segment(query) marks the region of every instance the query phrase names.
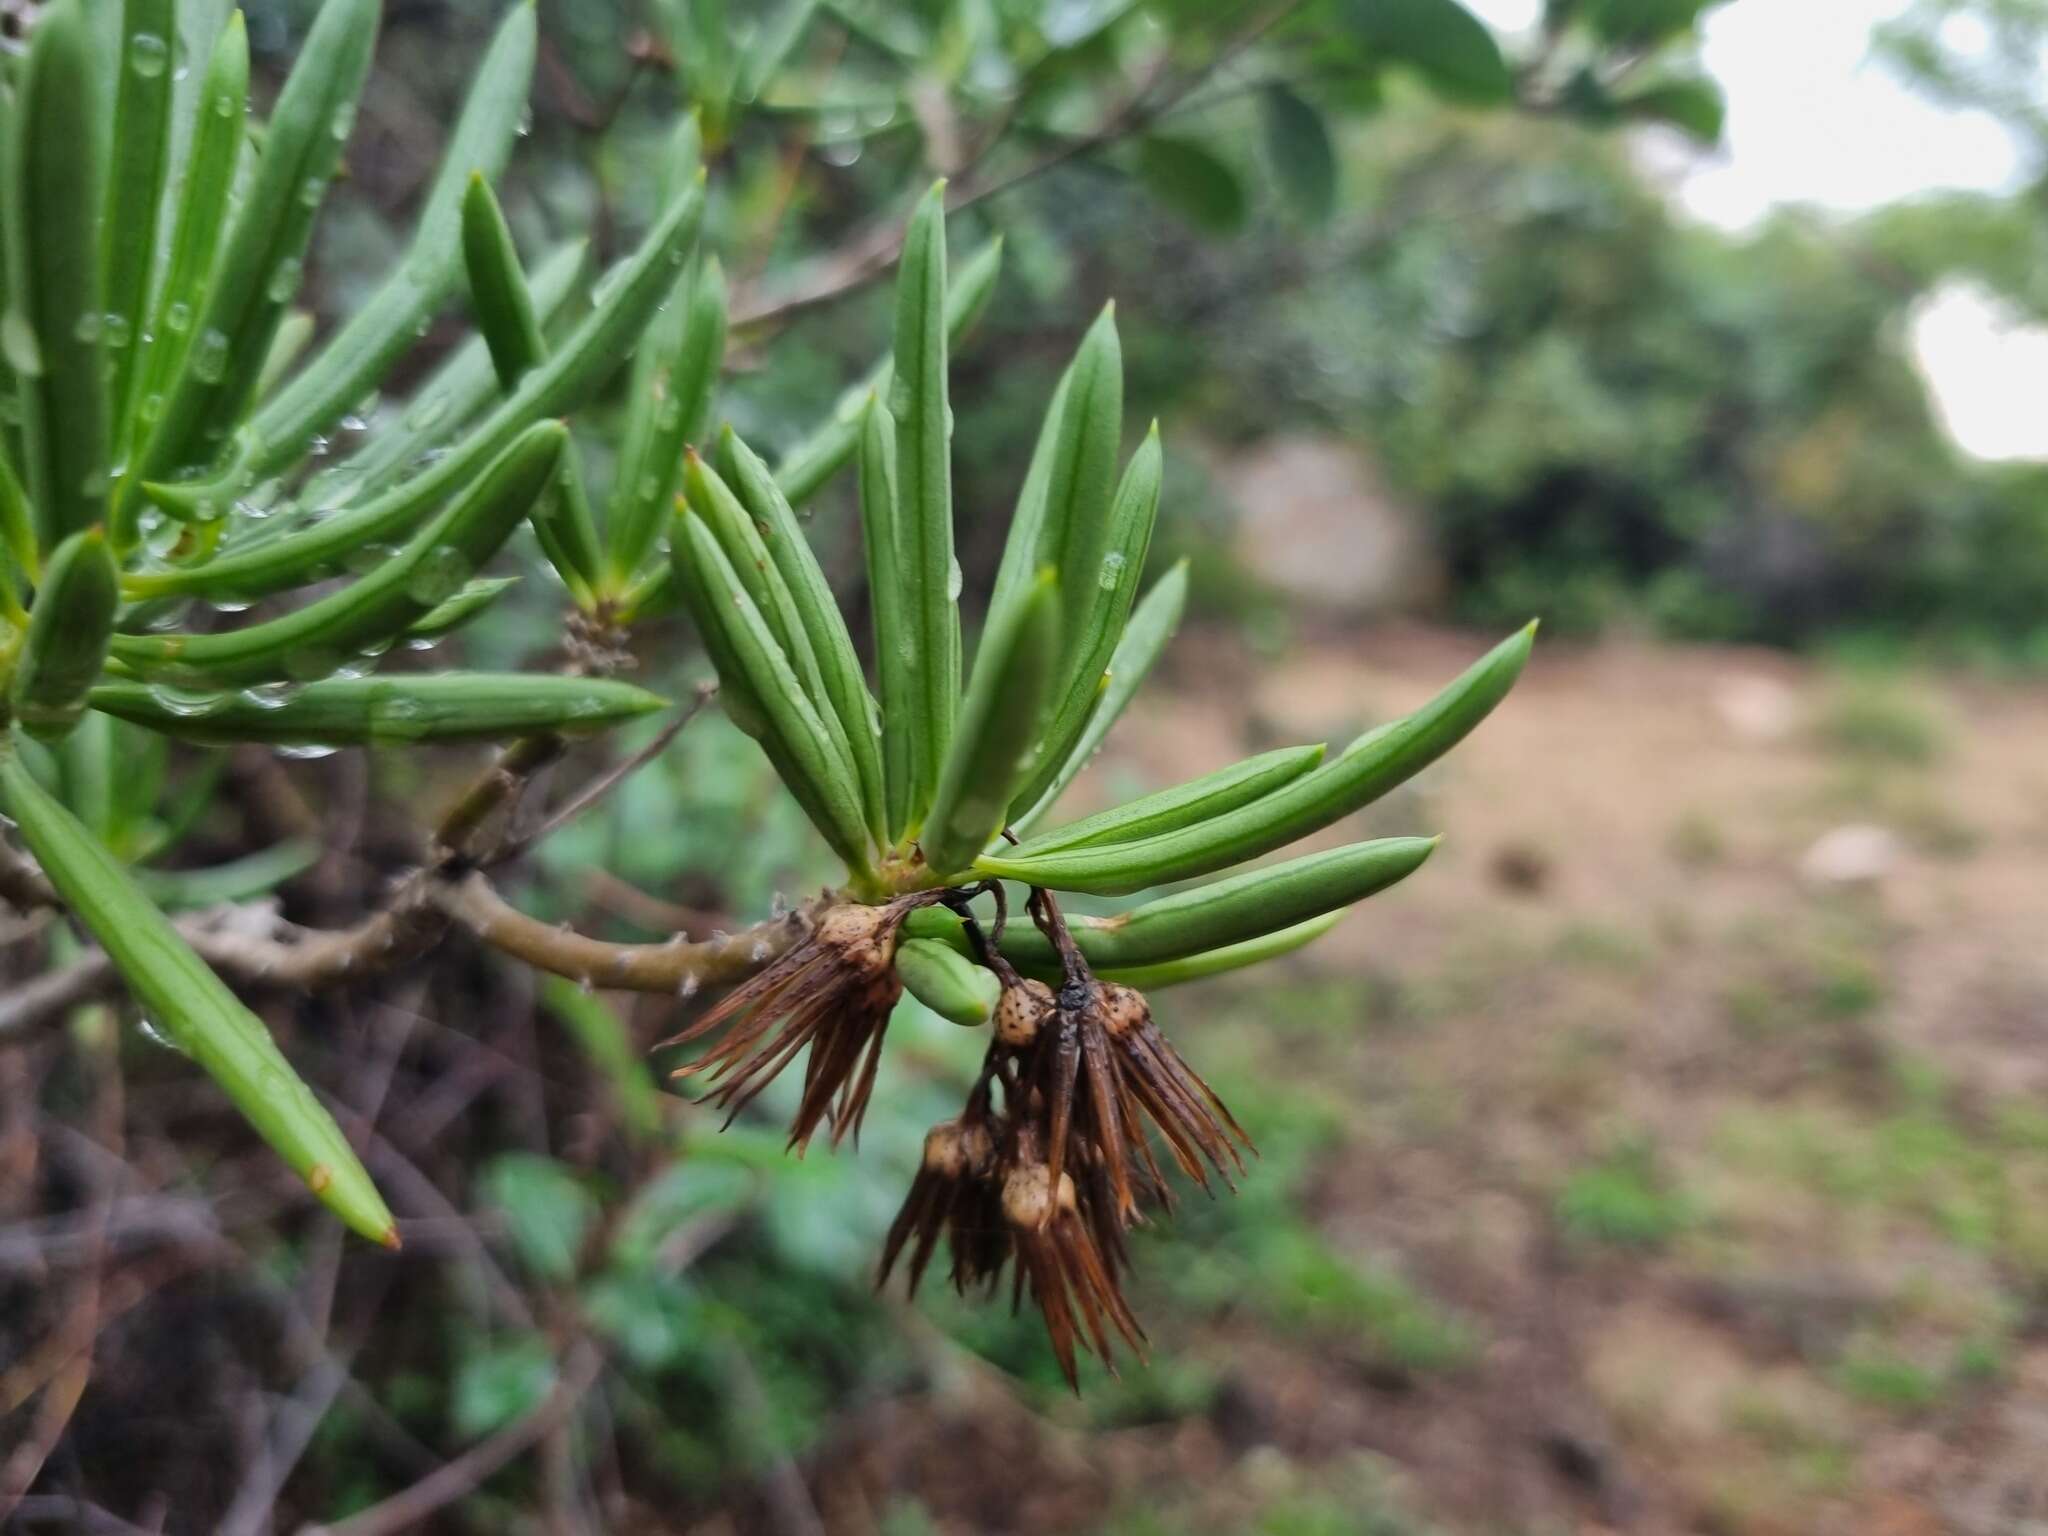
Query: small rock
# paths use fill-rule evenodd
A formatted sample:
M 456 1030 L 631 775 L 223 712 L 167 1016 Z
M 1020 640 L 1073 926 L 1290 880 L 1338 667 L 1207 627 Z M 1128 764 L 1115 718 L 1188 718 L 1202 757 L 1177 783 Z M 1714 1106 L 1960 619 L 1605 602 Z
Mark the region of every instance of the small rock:
M 1797 692 L 1785 683 L 1762 675 L 1750 674 L 1727 679 L 1717 687 L 1714 697 L 1715 708 L 1732 733 L 1743 740 L 1763 744 L 1779 742 L 1791 736 L 1799 724 L 1801 709 Z
M 1799 874 L 1810 884 L 1826 886 L 1868 885 L 1880 881 L 1896 866 L 1902 849 L 1898 837 L 1886 828 L 1871 824 L 1847 824 L 1827 831 L 1808 848 L 1799 862 Z

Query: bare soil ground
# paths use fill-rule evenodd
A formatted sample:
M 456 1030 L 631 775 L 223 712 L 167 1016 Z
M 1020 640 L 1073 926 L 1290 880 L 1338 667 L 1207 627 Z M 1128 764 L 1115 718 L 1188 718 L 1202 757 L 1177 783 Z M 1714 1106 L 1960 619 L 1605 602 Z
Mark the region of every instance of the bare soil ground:
M 1472 1341 L 1464 1352 L 1391 1352 L 1327 1308 L 1281 1324 L 1270 1307 L 1164 1305 L 1157 1363 L 1199 1361 L 1215 1382 L 1196 1407 L 1109 1424 L 1027 1406 L 998 1379 L 962 1367 L 928 1396 L 880 1408 L 814 1463 L 817 1509 L 833 1530 L 1236 1532 L 2030 1533 L 2048 1529 L 2048 689 L 1970 679 L 1854 675 L 1755 651 L 1545 644 L 1517 693 L 1451 760 L 1361 819 L 1369 831 L 1443 830 L 1447 841 L 1426 870 L 1278 972 L 1171 997 L 1188 1051 L 1227 1084 L 1258 1080 L 1255 1135 L 1297 1110 L 1336 1128 L 1309 1163 L 1304 1222 L 1348 1264 L 1396 1276 Z M 1094 772 L 1097 787 L 1169 782 L 1280 741 L 1336 738 L 1421 701 L 1479 652 L 1478 639 L 1434 630 L 1324 636 L 1273 670 L 1214 637 L 1183 641 L 1174 677 Z

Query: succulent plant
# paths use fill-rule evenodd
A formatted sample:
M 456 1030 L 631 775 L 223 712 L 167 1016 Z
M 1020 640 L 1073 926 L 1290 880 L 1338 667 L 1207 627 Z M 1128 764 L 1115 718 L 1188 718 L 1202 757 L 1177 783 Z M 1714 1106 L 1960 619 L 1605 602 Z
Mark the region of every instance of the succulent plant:
M 791 1142 L 857 1132 L 892 1012 L 906 988 L 946 1017 L 992 1030 L 985 1064 L 960 1118 L 935 1129 L 887 1255 L 909 1248 L 912 1285 L 946 1233 L 963 1289 L 1018 1266 L 1073 1377 L 1076 1341 L 1104 1356 L 1143 1337 L 1119 1290 L 1126 1228 L 1169 1198 L 1168 1165 L 1199 1182 L 1236 1176 L 1251 1139 L 1159 1030 L 1143 992 L 1284 954 L 1425 862 L 1433 839 L 1387 838 L 1257 866 L 1252 861 L 1330 826 L 1435 761 L 1501 701 L 1529 654 L 1531 630 L 1510 637 L 1424 707 L 1328 755 L 1320 745 L 1281 750 L 1063 826 L 1044 825 L 1174 633 L 1187 591 L 1178 567 L 1140 595 L 1163 479 L 1156 426 L 1122 465 L 1123 379 L 1113 310 L 1090 328 L 1049 405 L 970 662 L 962 636 L 951 483 L 948 352 L 995 286 L 996 246 L 948 272 L 943 183 L 919 202 L 901 246 L 893 349 L 820 428 L 772 467 L 711 415 L 727 325 L 724 278 L 697 241 L 705 194 L 694 118 L 677 129 L 650 232 L 582 301 L 578 252 L 524 270 L 490 186 L 516 139 L 537 40 L 533 6 L 517 4 L 494 40 L 399 268 L 306 362 L 293 302 L 315 213 L 345 145 L 376 35 L 377 0 L 327 0 L 252 155 L 246 113 L 248 52 L 238 17 L 178 72 L 176 0 L 124 0 L 116 27 L 75 0 L 55 0 L 4 87 L 0 403 L 0 654 L 12 727 L 0 749 L 0 790 L 33 859 L 0 867 L 0 895 L 71 912 L 157 1026 L 217 1079 L 255 1128 L 356 1231 L 395 1243 L 393 1220 L 340 1129 L 224 980 L 322 985 L 418 954 L 451 924 L 527 962 L 594 984 L 667 991 L 739 983 L 677 1039 L 715 1039 L 697 1063 L 735 1112 L 801 1054 L 806 1064 Z M 846 868 L 845 881 L 797 915 L 730 940 L 611 946 L 524 919 L 489 886 L 480 829 L 571 736 L 663 707 L 657 696 L 607 677 L 634 623 L 680 605 L 716 669 L 720 696 Z M 428 863 L 357 930 L 251 947 L 171 922 L 83 813 L 74 786 L 107 770 L 107 719 L 183 741 L 316 747 L 509 738 L 496 766 L 440 820 Z M 526 525 L 567 589 L 573 661 L 561 676 L 376 673 L 394 643 L 459 628 L 506 586 L 478 573 Z M 874 685 L 795 509 L 856 461 L 873 633 Z M 389 424 L 331 465 L 322 439 L 377 388 L 443 305 L 465 296 L 478 329 Z M 625 423 L 601 517 L 565 425 L 631 358 Z M 1223 874 L 1105 920 L 1063 916 L 1060 893 L 1121 894 Z

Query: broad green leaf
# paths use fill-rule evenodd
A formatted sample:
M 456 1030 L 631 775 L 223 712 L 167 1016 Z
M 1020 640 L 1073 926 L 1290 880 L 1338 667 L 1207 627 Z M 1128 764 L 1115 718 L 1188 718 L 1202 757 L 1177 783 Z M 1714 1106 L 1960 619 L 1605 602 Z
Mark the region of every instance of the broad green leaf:
M 28 847 L 67 907 L 105 949 L 152 1023 L 216 1081 L 256 1131 L 336 1214 L 357 1233 L 390 1247 L 399 1245 L 391 1215 L 339 1128 L 282 1055 L 259 1019 L 237 1000 L 136 885 L 129 873 L 31 774 L 17 752 L 0 753 L 0 789 Z
M 1720 142 L 1725 122 L 1725 101 L 1719 87 L 1708 78 L 1672 78 L 1615 98 L 1614 106 L 1627 118 L 1670 124 L 1706 146 Z
M 1513 78 L 1493 33 L 1457 0 L 1345 0 L 1343 13 L 1352 29 L 1382 56 L 1417 69 L 1437 92 L 1451 99 L 1477 105 L 1501 104 L 1513 96 Z
M 340 161 L 343 141 L 372 60 L 380 8 L 376 0 L 326 0 L 316 18 L 268 122 L 256 174 L 222 244 L 215 277 L 159 416 L 139 452 L 138 474 L 128 483 L 159 479 L 211 458 L 225 446 L 228 432 L 253 395 L 273 338 L 297 289 L 314 218 Z
M 475 73 L 469 95 L 413 227 L 413 241 L 398 266 L 298 376 L 260 410 L 237 439 L 233 473 L 249 482 L 272 474 L 296 459 L 315 435 L 328 430 L 378 384 L 416 340 L 419 330 L 457 287 L 462 273 L 462 203 L 472 175 L 493 181 L 508 163 L 527 105 L 537 46 L 537 10 L 531 0 L 514 0 Z M 353 111 L 339 106 L 326 127 L 333 139 L 345 138 Z M 274 137 L 266 139 L 265 153 L 270 155 Z
M 675 298 L 656 322 L 646 344 L 648 367 L 635 370 L 640 392 L 630 401 L 627 427 L 605 520 L 607 566 L 615 589 L 622 590 L 652 555 L 683 469 L 684 447 L 702 439 L 724 351 L 727 293 L 722 268 L 715 258 L 707 258 L 680 284 Z
M 211 287 L 247 132 L 246 115 L 249 60 L 244 19 L 239 9 L 232 14 L 213 47 L 196 102 L 182 172 L 173 186 L 176 215 L 150 322 L 136 336 L 137 357 L 124 448 L 153 429 L 162 414 L 165 394 L 180 370 Z M 125 550 L 132 541 L 134 498 L 123 495 L 116 522 L 115 546 Z
M 237 629 L 210 633 L 121 635 L 115 639 L 114 657 L 136 672 L 186 681 L 201 689 L 221 690 L 281 679 L 314 680 L 356 663 L 366 650 L 373 654 L 462 588 L 526 518 L 556 476 L 568 433 L 560 423 L 549 421 L 531 425 L 437 517 L 402 548 L 346 587 L 275 619 Z
M 1429 765 L 1476 727 L 1506 695 L 1525 666 L 1535 634 L 1533 623 L 1495 648 L 1421 710 L 1366 734 L 1333 761 L 1258 800 L 1199 825 L 1130 843 L 1072 849 L 1039 857 L 985 856 L 975 866 L 983 874 L 1061 889 L 1116 895 L 1193 877 L 1244 862 L 1294 841 L 1357 810 Z
M 1194 226 L 1211 233 L 1228 234 L 1242 228 L 1248 214 L 1248 198 L 1242 182 L 1232 165 L 1205 143 L 1189 137 L 1152 134 L 1138 142 L 1137 157 L 1138 173 L 1155 196 Z
M 982 639 L 975 673 L 920 841 L 929 869 L 943 876 L 965 869 L 1002 830 L 1017 787 L 1032 763 L 1044 726 L 1060 647 L 1061 595 L 1057 575 L 1048 568 L 1022 601 L 991 617 Z
M 175 0 L 123 0 L 121 60 L 117 75 L 107 201 L 102 228 L 105 273 L 105 335 L 110 373 L 108 388 L 116 439 L 125 441 L 125 412 L 131 402 L 130 386 L 144 333 L 152 320 L 149 307 L 159 242 L 157 232 L 169 155 L 171 114 L 175 87 L 174 48 L 179 41 Z
M 518 389 L 423 472 L 367 501 L 242 553 L 227 553 L 203 565 L 142 572 L 127 579 L 131 596 L 159 596 L 174 593 L 249 599 L 301 582 L 370 543 L 402 534 L 457 488 L 467 483 L 521 431 L 543 418 L 561 416 L 581 406 L 613 373 L 629 342 L 662 301 L 695 240 L 703 204 L 701 184 L 670 208 L 632 256 L 610 275 L 597 306 L 547 359 L 523 378 Z M 184 496 L 218 494 L 214 489 L 155 486 L 150 492 L 161 504 Z
M 92 28 L 78 0 L 57 0 L 40 17 L 18 80 L 0 167 L 11 310 L 0 321 L 0 342 L 19 381 L 26 487 L 43 549 L 102 520 L 106 503 L 109 433 L 105 380 L 105 305 L 98 229 L 104 196 L 104 127 Z
M 823 693 L 846 736 L 860 783 L 864 811 L 878 845 L 888 844 L 877 706 L 864 681 L 860 662 L 842 613 L 799 521 L 767 466 L 728 426 L 720 436 L 720 466 L 738 499 L 752 519 L 769 554 L 795 602 L 822 676 Z
M 485 1203 L 497 1213 L 516 1252 L 530 1272 L 545 1282 L 560 1284 L 575 1278 L 583 1244 L 599 1214 L 594 1198 L 570 1169 L 548 1157 L 522 1153 L 500 1154 L 484 1169 L 481 1180 Z
M 1576 8 L 1580 17 L 1597 36 L 1607 43 L 1644 47 L 1667 41 L 1693 27 L 1704 12 L 1724 0 L 1583 0 Z
M 87 694 L 105 663 L 119 605 L 119 575 L 102 529 L 97 526 L 69 537 L 53 553 L 40 583 L 13 677 L 10 697 L 14 714 L 32 735 L 52 740 L 72 730 L 86 708 Z
M 916 829 L 936 790 L 950 742 L 960 690 L 960 638 L 957 608 L 959 573 L 953 550 L 950 454 L 952 413 L 948 398 L 945 314 L 946 268 L 944 182 L 927 192 L 911 218 L 899 267 L 891 406 L 897 429 L 897 579 L 904 589 L 902 640 L 909 647 L 914 684 L 910 696 L 911 790 L 910 823 Z
M 547 675 L 450 672 L 325 679 L 294 688 L 208 692 L 129 681 L 105 682 L 91 690 L 90 707 L 173 738 L 205 743 L 256 742 L 313 746 L 378 745 L 508 739 L 541 732 L 576 735 L 604 730 L 666 707 L 666 699 L 619 681 Z
M 1025 856 L 1072 848 L 1138 840 L 1201 823 L 1258 799 L 1320 765 L 1326 750 L 1320 744 L 1279 749 L 1258 755 L 1205 776 L 1139 798 L 1053 830 L 1025 839 L 1016 851 Z
M 917 688 L 913 644 L 905 632 L 908 624 L 899 572 L 897 520 L 896 428 L 888 409 L 878 397 L 871 397 L 864 421 L 860 451 L 860 510 L 879 693 L 888 842 L 893 844 L 908 830 L 913 776 L 911 726 Z
M 885 356 L 856 384 L 844 392 L 824 424 L 785 453 L 775 469 L 775 479 L 792 505 L 803 507 L 836 472 L 858 454 L 869 398 L 888 398 L 893 377 L 893 361 Z M 987 243 L 950 275 L 945 305 L 948 348 L 957 347 L 986 308 L 1001 270 L 1002 241 L 999 237 Z
M 1091 759 L 1178 628 L 1187 600 L 1187 565 L 1184 559 L 1159 580 L 1136 608 L 1114 653 L 1104 688 L 1089 717 L 1089 723 L 1046 790 L 1028 810 L 1012 814 L 1012 829 L 1022 837 L 1048 813 Z
M 540 1407 L 557 1382 L 557 1368 L 547 1340 L 536 1334 L 517 1334 L 508 1340 L 496 1341 L 462 1357 L 453 1379 L 450 1409 L 451 1427 L 464 1441 L 478 1441 L 530 1415 Z
M 895 957 L 895 968 L 907 991 L 923 1005 L 953 1023 L 969 1028 L 988 1022 L 1001 990 L 996 976 L 940 940 L 912 938 L 899 942 Z
M 1326 222 L 1335 209 L 1339 165 L 1328 125 L 1321 113 L 1297 93 L 1280 84 L 1264 88 L 1259 97 L 1267 154 L 1282 189 L 1298 214 L 1314 223 Z

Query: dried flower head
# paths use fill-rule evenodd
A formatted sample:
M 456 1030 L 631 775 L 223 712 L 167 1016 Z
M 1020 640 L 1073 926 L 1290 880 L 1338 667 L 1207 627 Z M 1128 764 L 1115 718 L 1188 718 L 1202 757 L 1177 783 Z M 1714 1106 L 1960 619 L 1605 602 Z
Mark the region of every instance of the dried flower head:
M 1093 1351 L 1114 1374 L 1112 1328 L 1142 1359 L 1145 1335 L 1121 1291 L 1118 1274 L 1122 1259 L 1120 1226 L 1108 1215 L 1108 1230 L 1117 1234 L 1114 1247 L 1104 1248 L 1105 1214 L 1091 1197 L 1088 1184 L 1065 1173 L 1055 1174 L 1045 1156 L 1036 1126 L 1020 1125 L 1007 1152 L 1000 1205 L 1016 1251 L 1018 1288 L 1027 1285 L 1044 1318 L 1054 1353 L 1069 1384 L 1078 1390 L 1076 1340 Z
M 823 1120 L 831 1120 L 833 1144 L 858 1131 L 872 1090 L 886 1028 L 903 987 L 892 966 L 903 919 L 924 899 L 910 896 L 879 907 L 849 904 L 829 908 L 802 942 L 665 1044 L 690 1043 L 729 1023 L 731 1029 L 696 1061 L 677 1070 L 678 1078 L 709 1071 L 719 1086 L 711 1101 L 734 1115 L 757 1095 L 806 1047 L 810 1047 L 799 1104 L 791 1125 L 790 1145 L 803 1149 Z
M 914 1238 L 906 1279 L 906 1292 L 915 1294 L 942 1233 L 952 1228 L 953 1280 L 959 1290 L 994 1276 L 1006 1257 L 1007 1241 L 993 1222 L 991 1206 L 997 1199 L 995 1142 L 989 1125 L 971 1109 L 960 1118 L 935 1125 L 926 1135 L 920 1169 L 885 1240 L 876 1286 L 884 1286 L 905 1246 Z M 977 1233 L 1000 1238 L 990 1254 L 988 1240 Z

